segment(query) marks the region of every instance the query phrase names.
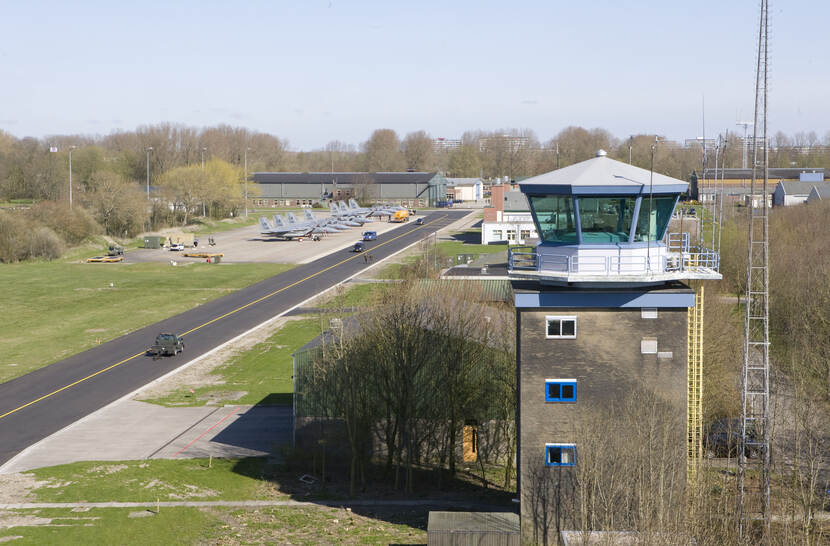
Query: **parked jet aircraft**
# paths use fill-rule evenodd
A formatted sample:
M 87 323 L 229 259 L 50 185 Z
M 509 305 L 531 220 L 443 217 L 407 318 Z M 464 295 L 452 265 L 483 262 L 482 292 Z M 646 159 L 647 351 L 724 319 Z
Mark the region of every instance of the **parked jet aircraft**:
M 316 221 L 322 226 L 331 227 L 338 230 L 346 230 L 350 227 L 356 227 L 362 225 L 358 223 L 346 220 L 338 220 L 337 218 L 333 217 L 317 219 L 310 210 L 305 210 L 305 221 Z
M 281 218 L 275 215 L 275 224 L 271 224 L 266 217 L 259 217 L 260 230 L 260 234 L 267 237 L 279 237 L 285 239 L 289 239 L 308 236 L 312 230 L 308 229 L 299 229 L 296 227 L 292 227 L 285 225 Z
M 330 202 L 330 208 L 331 216 L 341 222 L 353 222 L 358 225 L 362 225 L 369 220 L 365 216 L 365 214 L 361 214 L 350 211 L 345 206 L 339 207 L 334 202 Z M 344 205 L 341 201 L 339 205 Z
M 360 207 L 355 199 L 350 199 L 348 205 L 348 210 L 353 213 L 360 214 L 382 216 L 389 216 L 393 215 L 395 211 L 404 209 L 402 207 L 391 205 L 382 205 L 371 207 Z

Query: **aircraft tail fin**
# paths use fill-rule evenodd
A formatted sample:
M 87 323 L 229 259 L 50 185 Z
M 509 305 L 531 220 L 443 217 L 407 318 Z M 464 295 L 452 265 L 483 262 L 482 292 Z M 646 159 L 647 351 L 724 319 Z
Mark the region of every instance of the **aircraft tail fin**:
M 305 220 L 309 221 L 313 221 L 316 219 L 314 215 L 311 210 L 307 209 L 305 209 L 305 213 L 304 214 Z
M 332 201 L 330 201 L 330 212 L 335 215 L 339 213 L 339 211 L 337 205 Z
M 291 212 L 287 212 L 287 217 L 289 225 L 298 223 L 296 216 Z
M 274 215 L 274 225 L 277 227 L 286 227 L 286 223 L 281 215 Z
M 259 219 L 259 223 L 261 231 L 265 232 L 266 231 L 273 231 L 273 228 L 266 217 L 260 215 Z
M 339 201 L 338 203 L 340 211 L 341 212 L 348 212 L 348 209 L 346 205 L 343 201 Z
M 360 208 L 358 204 L 355 199 L 353 199 L 353 198 L 349 200 L 349 204 L 350 208 L 355 210 Z

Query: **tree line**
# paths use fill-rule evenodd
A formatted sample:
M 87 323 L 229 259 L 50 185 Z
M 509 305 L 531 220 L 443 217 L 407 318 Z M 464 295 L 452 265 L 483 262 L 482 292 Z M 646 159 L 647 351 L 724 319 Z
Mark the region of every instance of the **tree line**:
M 610 157 L 650 169 L 655 141 L 654 168 L 658 172 L 686 180 L 692 171 L 701 169 L 704 160 L 700 145 L 685 146 L 653 134 L 642 134 L 620 139 L 603 128 L 566 127 L 544 143 L 530 130 L 510 128 L 487 131 L 468 131 L 463 134 L 457 147 L 445 149 L 435 147 L 433 137 L 423 130 L 400 136 L 392 129 L 377 129 L 359 146 L 334 140 L 321 149 L 309 151 L 292 151 L 287 140 L 269 134 L 227 125 L 199 128 L 170 123 L 138 127 L 135 131 L 117 131 L 105 136 L 59 135 L 42 138 L 17 138 L 0 130 L 0 200 L 17 199 L 56 200 L 67 198 L 68 156 L 72 147 L 73 179 L 83 187 L 91 184 L 93 175 L 99 171 L 112 172 L 137 186 L 146 181 L 148 170 L 153 186 L 166 173 L 176 168 L 198 166 L 212 159 L 224 161 L 241 172 L 268 171 L 299 172 L 350 171 L 439 171 L 453 177 L 516 178 L 536 175 L 591 158 L 600 149 L 606 150 Z M 779 131 L 770 140 L 770 167 L 830 167 L 830 132 L 821 140 L 812 132 L 789 136 Z M 743 154 L 741 138 L 730 132 L 723 141 L 721 166 L 741 167 Z M 710 149 L 709 160 L 711 167 L 713 159 Z

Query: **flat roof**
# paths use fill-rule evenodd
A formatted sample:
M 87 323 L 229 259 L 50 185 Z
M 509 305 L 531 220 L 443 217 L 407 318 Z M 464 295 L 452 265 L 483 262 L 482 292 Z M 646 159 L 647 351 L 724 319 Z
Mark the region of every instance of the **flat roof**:
M 378 184 L 427 184 L 439 174 L 435 172 L 379 172 L 375 173 L 363 172 L 255 172 L 252 177 L 253 181 L 260 184 L 359 184 L 363 183 Z

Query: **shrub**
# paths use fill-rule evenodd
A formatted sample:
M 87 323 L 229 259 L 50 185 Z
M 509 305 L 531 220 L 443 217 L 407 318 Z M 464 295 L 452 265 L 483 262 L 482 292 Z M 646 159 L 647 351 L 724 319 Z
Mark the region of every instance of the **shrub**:
M 61 255 L 63 245 L 58 235 L 52 230 L 45 226 L 39 226 L 22 214 L 0 212 L 0 262 L 8 263 L 37 258 L 54 259 Z
M 100 233 L 101 228 L 85 208 L 78 206 L 70 209 L 65 204 L 52 201 L 44 201 L 34 206 L 29 210 L 29 214 L 35 221 L 48 227 L 60 236 L 69 246 L 79 244 L 96 234 Z

